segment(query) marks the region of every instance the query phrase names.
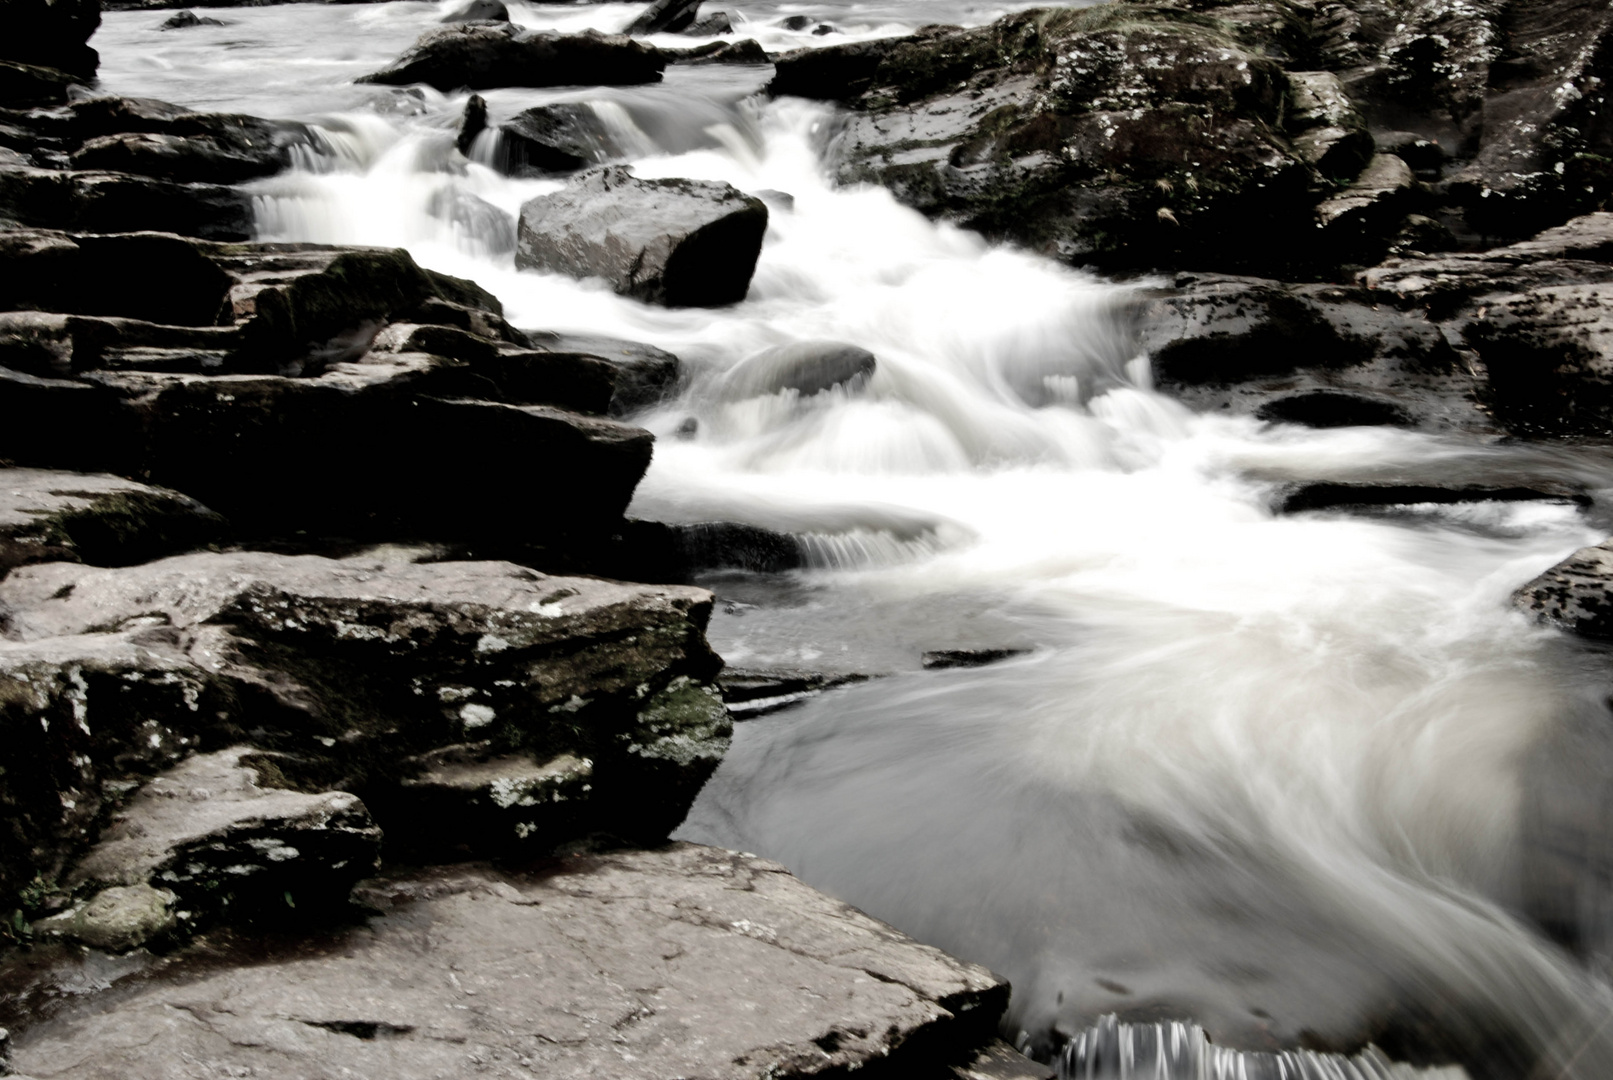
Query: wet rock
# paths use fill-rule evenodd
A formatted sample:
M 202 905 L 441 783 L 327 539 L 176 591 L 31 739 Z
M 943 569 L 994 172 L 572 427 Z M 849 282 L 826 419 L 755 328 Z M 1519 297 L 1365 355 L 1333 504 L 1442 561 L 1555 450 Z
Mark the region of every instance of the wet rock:
M 60 105 L 66 102 L 69 89 L 80 81 L 76 77 L 52 68 L 0 59 L 0 107 L 11 109 L 24 109 L 40 106 Z
M 250 194 L 229 186 L 198 183 L 181 183 L 149 177 L 97 171 L 65 172 L 44 169 L 0 167 L 0 215 L 27 226 L 103 233 L 157 231 L 217 240 L 247 240 L 253 235 L 255 224 Z
M 477 94 L 472 94 L 468 99 L 456 140 L 456 148 L 467 157 L 471 156 L 478 137 L 489 128 L 487 100 Z
M 652 407 L 670 398 L 677 391 L 681 376 L 681 363 L 675 355 L 647 344 L 591 335 L 563 334 L 546 331 L 526 331 L 525 336 L 534 348 L 561 354 L 572 353 L 600 358 L 610 363 L 615 371 L 615 380 L 608 407 L 609 416 L 622 417 Z
M 853 344 L 829 341 L 798 341 L 772 347 L 746 358 L 724 375 L 717 390 L 721 398 L 731 400 L 790 391 L 809 396 L 841 386 L 860 386 L 873 376 L 877 362 L 873 353 Z
M 829 674 L 809 671 L 739 668 L 727 667 L 717 679 L 732 718 L 737 722 L 771 714 L 800 704 L 828 690 L 865 681 L 871 676 L 863 674 Z
M 251 748 L 238 747 L 192 757 L 140 787 L 62 882 L 63 887 L 89 899 L 83 905 L 35 924 L 35 931 L 74 938 L 92 946 L 120 951 L 136 947 L 162 935 L 193 932 L 230 908 L 232 918 L 299 905 L 309 910 L 341 903 L 355 882 L 376 871 L 382 835 L 357 797 L 341 792 L 308 793 L 261 787 L 257 772 L 244 761 Z
M 1291 513 L 1327 509 L 1401 506 L 1419 504 L 1452 504 L 1478 502 L 1572 502 L 1588 506 L 1590 499 L 1581 492 L 1558 486 L 1531 487 L 1443 486 L 1385 483 L 1324 483 L 1303 485 L 1282 495 L 1277 505 L 1278 513 Z
M 427 205 L 427 212 L 454 225 L 468 238 L 482 245 L 488 255 L 505 255 L 514 251 L 516 244 L 516 221 L 513 215 L 474 195 L 454 187 L 446 187 L 433 194 Z
M 668 58 L 669 63 L 682 64 L 767 64 L 771 62 L 770 57 L 760 44 L 753 39 L 748 38 L 733 42 L 713 42 L 687 49 L 663 49 L 662 53 Z
M 360 797 L 383 829 L 408 837 L 430 801 L 442 793 L 448 764 L 521 781 L 529 790 L 512 801 L 517 816 L 497 834 L 455 830 L 460 842 L 482 852 L 508 851 L 526 841 L 531 855 L 556 842 L 598 834 L 649 843 L 663 838 L 676 825 L 726 749 L 731 725 L 711 681 L 721 664 L 703 637 L 711 595 L 698 589 L 619 584 L 595 579 L 549 577 L 506 562 L 416 564 L 253 553 L 182 556 L 117 571 L 56 564 L 20 568 L 0 583 L 0 601 L 10 613 L 8 654 L 99 639 L 78 637 L 99 626 L 149 624 L 161 631 L 149 671 L 189 671 L 206 686 L 228 685 L 236 703 L 221 719 L 184 708 L 162 722 L 215 726 L 262 751 L 241 761 L 259 772 L 258 784 L 313 793 L 344 791 Z M 539 801 L 511 758 L 542 766 L 568 754 L 592 770 L 587 789 L 561 784 L 562 800 Z M 118 731 L 110 716 L 98 727 L 90 716 L 92 732 Z M 452 761 L 433 753 L 472 744 Z
M 0 469 L 0 576 L 16 566 L 37 562 L 66 560 L 104 566 L 126 566 L 208 546 L 224 538 L 227 527 L 223 519 L 184 495 L 112 476 L 26 469 Z
M 86 44 L 101 23 L 101 6 L 98 0 L 5 0 L 0 5 L 0 59 L 56 69 L 83 81 L 94 78 L 98 64 L 98 53 Z
M 310 149 L 316 144 L 311 131 L 301 123 L 264 121 L 253 117 L 198 114 L 177 116 L 165 125 L 167 130 L 117 133 L 91 138 L 70 156 L 74 169 L 123 172 L 186 183 L 234 184 L 278 173 L 292 164 L 296 148 Z
M 510 24 L 471 23 L 439 28 L 426 32 L 392 67 L 361 77 L 357 82 L 390 85 L 427 84 L 445 92 L 459 88 L 536 87 L 571 85 L 629 85 L 659 81 L 666 60 L 654 49 L 620 35 L 606 35 L 591 31 L 571 35 L 527 30 Z
M 687 30 L 698 17 L 701 0 L 653 0 L 643 12 L 627 25 L 623 32 L 630 35 L 643 35 L 655 33 L 678 33 Z
M 479 21 L 510 22 L 510 12 L 502 0 L 470 0 L 440 20 L 444 24 Z
M 1256 416 L 1261 420 L 1298 424 L 1314 428 L 1329 428 L 1359 426 L 1410 426 L 1412 419 L 1391 401 L 1361 395 L 1329 391 L 1313 391 L 1307 393 L 1275 398 L 1256 409 Z
M 189 28 L 199 26 L 221 26 L 226 25 L 223 21 L 207 17 L 201 17 L 189 10 L 183 10 L 170 17 L 157 28 L 163 31 Z
M 984 1047 L 968 1064 L 953 1067 L 955 1080 L 1055 1080 L 1058 1074 L 1055 1068 L 1030 1059 L 1003 1041 L 997 1040 Z
M 1311 209 L 1316 173 L 1281 132 L 1288 79 L 1276 63 L 1241 43 L 1221 24 L 1187 12 L 1104 4 L 1096 9 L 1023 12 L 978 29 L 929 28 L 914 37 L 832 47 L 781 56 L 770 92 L 826 97 L 853 107 L 840 142 L 838 177 L 844 182 L 877 182 L 920 211 L 1069 260 L 1112 266 L 1282 266 L 1311 257 L 1299 240 Z
M 1021 648 L 1001 648 L 997 649 L 960 649 L 925 651 L 922 655 L 921 662 L 924 669 L 941 669 L 986 666 L 1019 656 L 1028 654 L 1030 650 Z
M 394 823 L 388 834 L 388 850 L 394 859 L 439 861 L 476 851 L 481 854 L 551 849 L 587 831 L 588 804 L 594 773 L 592 760 L 566 752 L 541 761 L 525 755 L 488 756 L 491 748 L 486 742 L 447 747 L 422 756 L 416 763 L 421 771 L 403 781 L 399 799 L 408 809 L 386 815 Z
M 767 212 L 764 203 L 722 183 L 676 179 L 639 180 L 623 167 L 611 167 L 584 175 L 561 192 L 531 200 L 521 207 L 516 267 L 605 279 L 621 294 L 669 306 L 719 306 L 744 300 L 766 228 Z
M 1377 291 L 1361 287 L 1281 283 L 1273 280 L 1212 275 L 1178 275 L 1172 289 L 1144 295 L 1136 315 L 1139 347 L 1150 355 L 1159 386 L 1196 408 L 1254 413 L 1289 408 L 1281 402 L 1314 394 L 1338 394 L 1385 403 L 1417 425 L 1494 434 L 1496 422 L 1481 404 L 1485 383 L 1464 352 L 1453 344 L 1447 327 L 1426 309 L 1385 304 Z
M 587 102 L 573 102 L 540 106 L 524 111 L 498 127 L 501 135 L 496 161 L 500 171 L 513 175 L 572 172 L 588 166 L 600 164 L 621 155 L 621 150 L 611 138 L 598 114 Z
M 714 570 L 741 570 L 759 573 L 778 573 L 799 568 L 805 563 L 801 546 L 793 536 L 757 526 L 732 522 L 711 522 L 676 524 L 635 520 L 627 522 L 619 532 L 602 572 L 632 580 L 659 582 L 688 582 L 699 572 Z
M 732 34 L 734 30 L 730 16 L 727 12 L 714 12 L 697 18 L 681 32 L 690 36 L 718 36 Z
M 220 1068 L 287 1076 L 337 1068 L 409 1079 L 462 1073 L 494 1061 L 544 1076 L 636 1075 L 801 1076 L 878 1067 L 897 1075 L 922 1075 L 970 1057 L 990 1040 L 1007 999 L 1007 985 L 983 969 L 961 963 L 799 883 L 774 862 L 682 843 L 659 850 L 568 858 L 534 874 L 506 874 L 470 865 L 376 880 L 356 894 L 380 913 L 366 926 L 337 935 L 316 953 L 276 952 L 239 969 L 225 964 L 171 981 L 160 976 L 112 1004 L 92 996 L 61 1013 L 62 1026 L 41 1025 L 19 1034 L 13 1056 L 18 1071 L 49 1075 L 88 1060 L 100 1075 L 149 1075 L 178 1060 L 205 1060 Z M 429 925 L 433 948 L 422 958 L 418 928 Z M 176 1011 L 198 1022 L 161 1022 Z
M 1523 610 L 1583 636 L 1600 639 L 1613 638 L 1613 595 L 1608 586 L 1613 579 L 1613 541 L 1605 541 L 1600 544 L 1583 548 L 1516 591 L 1513 596 L 1513 603 Z
M 813 25 L 813 19 L 807 15 L 797 14 L 784 17 L 775 24 L 787 30 L 798 31 L 805 30 Z

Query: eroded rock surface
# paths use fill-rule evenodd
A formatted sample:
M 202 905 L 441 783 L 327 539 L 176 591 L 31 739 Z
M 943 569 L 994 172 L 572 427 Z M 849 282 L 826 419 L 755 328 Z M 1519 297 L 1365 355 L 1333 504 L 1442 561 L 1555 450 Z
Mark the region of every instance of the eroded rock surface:
M 563 1078 L 700 1076 L 718 1078 L 813 1076 L 845 1072 L 888 1077 L 938 1077 L 951 1062 L 968 1062 L 991 1039 L 1008 987 L 984 969 L 961 963 L 799 883 L 774 862 L 720 850 L 678 843 L 665 849 L 566 859 L 530 873 L 500 873 L 477 866 L 453 867 L 367 882 L 356 895 L 382 914 L 310 955 L 272 955 L 253 966 L 149 978 L 106 1012 L 93 999 L 17 1036 L 12 1060 L 19 1071 L 38 1078 L 170 1075 L 175 1062 L 194 1062 L 210 1071 L 315 1077 L 386 1075 L 400 1080 L 466 1074 Z
M 1514 604 L 1523 610 L 1586 637 L 1613 640 L 1613 539 L 1580 550 L 1517 590 L 1513 597 Z
M 0 584 L 0 711 L 10 748 L 31 766 L 0 775 L 10 831 L 0 839 L 0 909 L 39 875 L 47 884 L 64 881 L 65 859 L 93 843 L 122 782 L 154 774 L 199 747 L 251 745 L 241 764 L 258 772 L 258 786 L 357 794 L 400 850 L 434 847 L 444 823 L 424 814 L 450 789 L 483 802 L 482 829 L 460 830 L 454 841 L 473 853 L 531 852 L 596 835 L 649 842 L 667 835 L 726 749 L 731 724 L 711 680 L 721 666 L 702 636 L 712 597 L 699 589 L 624 585 L 593 579 L 550 577 L 506 563 L 397 563 L 246 553 L 181 556 L 130 569 L 104 570 L 59 563 L 19 568 Z
M 224 520 L 187 496 L 112 476 L 29 469 L 0 469 L 0 577 L 19 564 L 65 560 L 100 565 L 130 565 L 202 547 L 223 538 L 228 528 Z

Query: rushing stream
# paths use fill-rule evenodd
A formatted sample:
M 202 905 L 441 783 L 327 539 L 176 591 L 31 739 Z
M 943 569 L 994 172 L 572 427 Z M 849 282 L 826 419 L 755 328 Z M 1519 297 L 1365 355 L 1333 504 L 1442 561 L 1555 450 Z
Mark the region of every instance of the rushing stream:
M 732 751 L 679 835 L 770 855 L 811 883 L 1014 981 L 1009 1035 L 1044 1056 L 1079 1035 L 1065 1065 L 1072 1075 L 1120 1076 L 1119 1044 L 1135 1042 L 1128 1075 L 1248 1075 L 1376 1076 L 1218 1049 L 1334 1048 L 1353 1053 L 1374 1038 L 1397 1058 L 1462 1063 L 1474 1078 L 1613 1077 L 1613 834 L 1613 743 L 1602 658 L 1510 609 L 1509 592 L 1613 524 L 1565 502 L 1419 507 L 1393 514 L 1276 516 L 1269 502 L 1284 481 L 1519 471 L 1613 489 L 1613 469 L 1595 455 L 1484 445 L 1394 429 L 1311 430 L 1191 413 L 1154 391 L 1126 323 L 1129 289 L 926 221 L 879 190 L 835 189 L 824 175 L 834 121 L 828 106 L 757 97 L 769 67 L 674 67 L 652 88 L 489 91 L 495 120 L 545 100 L 589 100 L 644 175 L 712 178 L 793 195 L 793 210 L 776 208 L 748 300 L 723 311 L 652 309 L 593 284 L 514 270 L 506 213 L 560 183 L 498 176 L 486 138 L 468 163 L 452 145 L 465 97 L 352 85 L 351 78 L 386 64 L 453 5 L 400 2 L 358 6 L 301 5 L 216 11 L 229 25 L 157 33 L 164 13 L 109 13 L 98 35 L 104 91 L 317 123 L 327 151 L 256 187 L 262 238 L 403 245 L 426 265 L 473 278 L 499 295 L 515 325 L 644 340 L 681 356 L 691 377 L 679 401 L 636 419 L 659 437 L 632 513 L 668 521 L 747 521 L 803 536 L 816 567 L 780 578 L 717 576 L 712 642 L 733 665 L 886 675 L 739 728 Z M 769 50 L 899 33 L 929 22 L 983 23 L 1007 10 L 951 0 L 722 4 Z M 797 339 L 850 340 L 878 354 L 877 373 L 857 391 L 719 402 L 713 379 L 760 348 Z M 531 27 L 619 29 L 636 6 L 510 6 Z M 1027 654 L 984 669 L 920 671 L 924 649 L 1027 648 Z M 798 11 L 838 28 L 827 39 L 775 25 Z M 1110 1012 L 1143 1025 L 1081 1032 Z

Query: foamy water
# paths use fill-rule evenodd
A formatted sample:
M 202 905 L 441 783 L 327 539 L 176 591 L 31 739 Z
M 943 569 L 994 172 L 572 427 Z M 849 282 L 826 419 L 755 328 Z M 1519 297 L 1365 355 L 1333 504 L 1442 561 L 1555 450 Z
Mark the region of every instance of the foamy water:
M 1424 1062 L 1462 1062 L 1473 1077 L 1613 1076 L 1613 1002 L 1604 973 L 1613 854 L 1606 827 L 1613 759 L 1599 658 L 1510 608 L 1509 592 L 1577 547 L 1604 538 L 1605 527 L 1568 503 L 1422 507 L 1395 515 L 1273 514 L 1273 496 L 1285 481 L 1425 474 L 1470 478 L 1508 467 L 1613 488 L 1613 471 L 1598 454 L 1487 446 L 1386 428 L 1319 431 L 1192 413 L 1154 391 L 1131 332 L 1132 290 L 922 219 L 879 190 L 835 188 L 826 178 L 835 116 L 825 105 L 757 97 L 770 68 L 674 68 L 656 87 L 487 92 L 495 120 L 542 101 L 589 101 L 643 176 L 703 177 L 793 196 L 794 210 L 775 210 L 748 299 L 725 310 L 664 310 L 617 297 L 601 284 L 515 270 L 498 217 L 561 182 L 500 177 L 485 139 L 468 161 L 452 147 L 465 96 L 350 85 L 352 77 L 385 64 L 452 5 L 397 2 L 357 7 L 311 5 L 215 12 L 233 25 L 157 35 L 158 13 L 110 14 L 99 37 L 105 90 L 314 122 L 325 141 L 298 169 L 255 185 L 262 238 L 407 246 L 423 264 L 475 279 L 499 295 L 516 325 L 645 340 L 684 359 L 688 383 L 678 399 L 635 419 L 659 437 L 632 513 L 670 521 L 741 520 L 801 536 L 815 566 L 775 580 L 720 576 L 712 642 L 733 663 L 888 675 L 739 728 L 734 748 L 679 835 L 763 853 L 875 915 L 1014 980 L 1008 1035 L 1044 1054 L 1105 1016 L 1197 1021 L 1218 1045 L 1272 1051 L 1310 1044 L 1354 1051 L 1373 1038 Z M 892 3 L 733 5 L 742 32 L 772 49 L 896 33 L 933 21 L 985 22 L 1006 8 Z M 853 341 L 878 355 L 875 375 L 856 390 L 724 401 L 713 390 L 720 375 L 757 350 L 802 338 Z M 618 28 L 636 6 L 511 7 L 526 26 Z M 920 672 L 924 649 L 1002 646 L 1032 650 L 993 668 Z M 841 28 L 838 40 L 772 25 L 798 11 Z M 1279 1058 L 1198 1055 L 1253 1076 Z

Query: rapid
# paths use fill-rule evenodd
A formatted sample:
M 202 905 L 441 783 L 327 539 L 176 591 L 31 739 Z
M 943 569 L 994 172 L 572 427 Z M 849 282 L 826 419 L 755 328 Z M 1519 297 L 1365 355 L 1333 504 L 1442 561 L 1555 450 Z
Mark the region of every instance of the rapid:
M 716 574 L 712 643 L 731 665 L 881 676 L 737 728 L 733 748 L 678 835 L 775 857 L 809 883 L 1014 982 L 1007 1038 L 1045 1058 L 1061 1050 L 1067 1076 L 1391 1076 L 1390 1066 L 1276 1050 L 1306 1047 L 1462 1066 L 1472 1078 L 1613 1077 L 1613 738 L 1605 657 L 1512 609 L 1510 592 L 1578 547 L 1604 539 L 1613 522 L 1567 502 L 1412 507 L 1395 513 L 1274 513 L 1275 493 L 1291 481 L 1530 474 L 1613 490 L 1613 467 L 1593 453 L 1491 444 L 1391 428 L 1315 430 L 1191 412 L 1154 390 L 1131 325 L 1139 283 L 1114 283 L 922 218 L 881 190 L 834 186 L 832 108 L 760 95 L 769 67 L 677 67 L 650 88 L 485 91 L 495 120 L 551 100 L 589 101 L 642 175 L 720 179 L 777 198 L 749 298 L 725 310 L 662 310 L 614 295 L 601 284 L 514 270 L 507 214 L 562 182 L 500 176 L 485 137 L 467 159 L 453 147 L 466 96 L 355 85 L 456 5 L 397 0 L 375 5 L 295 5 L 215 11 L 228 25 L 157 33 L 164 12 L 108 12 L 96 37 L 104 92 L 315 123 L 325 143 L 291 171 L 253 185 L 260 239 L 405 246 L 424 265 L 474 279 L 499 296 L 513 325 L 641 340 L 679 355 L 688 375 L 678 398 L 633 420 L 657 434 L 655 458 L 629 512 L 652 520 L 748 522 L 799 536 L 812 565 L 782 578 Z M 927 22 L 984 23 L 1010 9 L 951 0 L 728 4 L 738 31 L 772 50 L 905 33 Z M 762 348 L 803 338 L 856 342 L 879 357 L 873 378 L 852 390 L 723 401 L 712 390 L 720 374 Z M 533 28 L 619 30 L 637 5 L 511 6 L 514 21 Z M 1026 649 L 989 668 L 922 671 L 925 649 Z M 836 27 L 833 37 L 776 25 L 798 11 Z

